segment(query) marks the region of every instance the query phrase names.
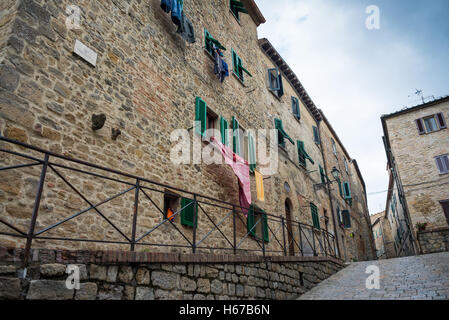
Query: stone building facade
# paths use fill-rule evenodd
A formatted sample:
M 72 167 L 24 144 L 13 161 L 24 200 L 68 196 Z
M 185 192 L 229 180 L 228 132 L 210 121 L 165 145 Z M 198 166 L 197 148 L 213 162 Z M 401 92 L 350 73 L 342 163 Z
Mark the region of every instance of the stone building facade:
M 385 241 L 383 228 L 383 220 L 385 216 L 385 211 L 378 213 L 370 216 L 371 224 L 375 242 L 376 250 L 376 254 L 378 259 L 384 259 L 386 256 Z
M 449 190 L 448 186 L 449 162 L 448 150 L 449 146 L 449 138 L 447 124 L 449 113 L 449 97 L 438 99 L 388 115 L 381 116 L 384 132 L 384 140 L 387 154 L 390 177 L 389 195 L 387 201 L 387 215 L 392 223 L 393 237 L 399 238 L 397 242 L 402 243 L 405 238 L 409 243 L 406 254 L 437 252 L 447 250 L 447 233 L 449 217 Z M 398 216 L 398 223 L 394 222 L 396 216 Z
M 240 143 L 242 156 L 249 160 L 248 132 L 252 129 L 272 130 L 279 135 L 278 119 L 293 142 L 286 139 L 284 147 L 275 144 L 278 166 L 276 172 L 264 178 L 265 201 L 254 200 L 254 205 L 280 219 L 268 219 L 269 238 L 265 245 L 274 254 L 282 254 L 282 236 L 286 239 L 289 255 L 298 255 L 302 235 L 297 222 L 313 227 L 302 231 L 313 240 L 306 247 L 305 253 L 339 251 L 346 260 L 364 260 L 373 256 L 367 213 L 364 181 L 346 151 L 345 156 L 349 170 L 340 170 L 351 185 L 352 206 L 344 199 L 337 199 L 341 209 L 351 207 L 351 229 L 342 230 L 333 222 L 339 219 L 325 188 L 314 188 L 323 179 L 318 166 L 329 170 L 322 156 L 328 142 L 316 143 L 314 127 L 323 126 L 323 112 L 318 110 L 297 78 L 276 51 L 266 39 L 258 40 L 257 27 L 266 21 L 253 0 L 242 1 L 247 13 L 233 11 L 229 1 L 184 1 L 184 13 L 194 26 L 196 43 L 188 43 L 179 34 L 169 15 L 162 11 L 159 0 L 141 1 L 108 0 L 104 1 L 67 1 L 9 0 L 2 3 L 0 51 L 0 131 L 3 136 L 71 158 L 77 159 L 153 181 L 156 185 L 141 181 L 151 201 L 141 195 L 135 231 L 132 227 L 135 195 L 132 191 L 105 202 L 129 187 L 123 181 L 101 179 L 60 167 L 59 174 L 51 169 L 46 175 L 36 226 L 41 231 L 86 208 L 86 199 L 62 180 L 61 175 L 93 204 L 102 203 L 101 212 L 107 212 L 116 229 L 92 209 L 45 232 L 50 239 L 35 239 L 32 247 L 127 250 L 122 237 L 135 232 L 139 236 L 156 227 L 164 219 L 157 208 L 165 214 L 167 206 L 181 212 L 183 199 L 191 200 L 193 192 L 237 206 L 240 200 L 237 180 L 230 166 L 200 162 L 174 163 L 171 156 L 177 140 L 172 138 L 174 130 L 187 130 L 189 139 L 206 149 L 210 143 L 201 140 L 195 126 L 199 101 L 207 104 L 206 127 L 218 129 L 225 120 L 230 129 L 237 123 L 242 132 Z M 166 223 L 151 234 L 151 240 L 169 247 L 138 247 L 138 250 L 190 252 L 188 239 L 204 239 L 202 245 L 209 254 L 230 246 L 223 235 L 232 235 L 234 231 L 228 212 L 211 200 L 207 204 L 203 197 L 202 207 L 198 209 L 196 233 L 178 217 L 170 224 Z M 0 173 L 0 214 L 6 222 L 24 231 L 29 227 L 39 183 L 40 168 L 28 167 L 22 170 L 7 170 Z M 229 76 L 222 83 L 214 73 L 214 61 L 207 49 L 207 34 L 225 47 L 224 58 L 229 66 Z M 261 241 L 256 236 L 245 239 L 248 224 L 240 213 L 234 228 L 238 239 L 244 238 L 242 250 L 260 250 Z M 97 55 L 94 65 L 74 52 L 76 42 L 81 42 Z M 269 86 L 269 69 L 276 69 L 283 82 L 283 94 Z M 24 247 L 25 239 L 2 235 L 0 244 L 11 247 Z M 115 244 L 83 241 L 72 242 L 55 240 L 79 235 L 84 239 L 109 240 Z M 344 243 L 344 250 L 327 241 L 320 230 L 326 230 Z M 298 141 L 302 141 L 309 157 L 304 166 L 298 160 Z M 106 115 L 105 125 L 97 130 L 92 129 L 92 115 Z M 9 154 L 1 159 L 2 166 L 16 166 L 18 159 Z M 256 199 L 255 174 L 250 174 L 252 199 Z M 186 153 L 193 162 L 198 153 L 194 145 Z M 268 143 L 271 137 L 268 132 L 255 140 L 257 146 L 260 140 Z M 98 173 L 102 170 L 89 168 L 78 163 L 76 168 Z M 300 117 L 292 113 L 292 101 L 296 101 Z M 137 181 L 128 176 L 125 181 L 134 187 Z M 3 223 L 0 229 L 4 234 L 12 231 Z M 229 146 L 234 147 L 235 135 L 229 137 Z M 12 145 L 2 142 L 2 148 L 11 149 Z M 256 168 L 262 170 L 263 164 L 258 162 Z

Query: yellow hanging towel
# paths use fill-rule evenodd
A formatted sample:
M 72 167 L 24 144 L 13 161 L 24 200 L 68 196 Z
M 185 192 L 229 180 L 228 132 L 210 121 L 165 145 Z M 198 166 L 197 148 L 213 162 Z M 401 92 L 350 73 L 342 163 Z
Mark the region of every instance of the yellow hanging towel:
M 263 180 L 263 176 L 259 171 L 255 170 L 254 173 L 255 173 L 255 177 L 257 194 L 257 199 L 260 201 L 264 201 L 264 191 Z

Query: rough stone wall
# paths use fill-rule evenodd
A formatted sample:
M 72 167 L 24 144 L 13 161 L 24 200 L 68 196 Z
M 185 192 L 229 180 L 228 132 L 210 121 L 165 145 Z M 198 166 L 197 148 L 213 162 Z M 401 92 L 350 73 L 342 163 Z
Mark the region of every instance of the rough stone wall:
M 434 229 L 430 231 L 424 231 L 418 232 L 417 236 L 420 246 L 422 254 L 427 254 L 441 252 L 449 251 L 449 228 L 442 228 L 438 229 Z
M 445 129 L 431 133 L 419 135 L 415 120 L 421 118 L 442 112 L 447 122 L 449 118 L 449 101 L 439 104 L 393 117 L 386 120 L 392 152 L 397 164 L 397 169 L 402 181 L 412 222 L 412 227 L 416 233 L 415 224 L 420 223 L 428 223 L 427 229 L 446 227 L 447 224 L 444 213 L 439 201 L 449 199 L 449 192 L 447 187 L 448 175 L 440 175 L 434 157 L 447 154 L 449 145 L 449 129 Z
M 334 259 L 329 260 L 310 257 L 302 261 L 275 259 L 264 261 L 256 257 L 232 261 L 228 259 L 220 261 L 221 257 L 213 256 L 196 257 L 191 255 L 158 256 L 150 254 L 142 254 L 133 257 L 126 253 L 110 253 L 66 252 L 47 250 L 33 250 L 33 262 L 27 270 L 27 277 L 21 280 L 18 276 L 22 271 L 18 266 L 19 254 L 12 249 L 2 248 L 3 252 L 0 264 L 0 299 L 53 300 L 186 300 L 236 300 L 245 299 L 280 300 L 295 299 L 323 280 L 342 269 L 343 265 Z M 66 272 L 68 264 L 74 264 L 78 267 L 80 276 L 80 289 L 68 290 L 65 283 L 68 276 Z
M 387 259 L 396 257 L 396 251 L 394 245 L 394 240 L 392 232 L 392 230 L 390 222 L 386 216 L 383 219 L 382 227 L 383 229 L 383 234 L 385 245 L 385 254 Z
M 189 1 L 185 3 L 185 13 L 194 25 L 197 43 L 190 45 L 182 41 L 169 17 L 160 9 L 160 0 L 140 1 L 109 0 L 105 1 L 44 1 L 22 0 L 9 39 L 2 68 L 9 70 L 0 74 L 0 131 L 4 136 L 62 154 L 226 201 L 238 204 L 238 186 L 232 170 L 224 165 L 175 165 L 170 162 L 171 141 L 170 135 L 174 129 L 191 129 L 195 115 L 195 97 L 201 97 L 212 111 L 228 120 L 234 115 L 244 129 L 274 129 L 274 117 L 280 117 L 291 138 L 303 140 L 309 153 L 316 162 L 315 167 L 308 164 L 307 171 L 298 165 L 296 147 L 287 143 L 286 150 L 280 150 L 278 173 L 265 181 L 265 203 L 256 202 L 263 210 L 284 217 L 286 199 L 291 204 L 292 220 L 312 224 L 309 202 L 315 203 L 319 208 L 321 224 L 324 228 L 324 209 L 330 215 L 329 201 L 324 190 L 314 191 L 313 184 L 320 182 L 318 163 L 323 163 L 318 147 L 313 141 L 314 119 L 301 102 L 301 120 L 297 121 L 291 114 L 291 96 L 298 96 L 284 77 L 285 96 L 278 100 L 267 88 L 267 69 L 274 65 L 259 49 L 256 26 L 249 15 L 242 14 L 239 23 L 229 11 L 229 1 Z M 29 226 L 40 170 L 36 167 L 0 173 L 0 214 L 9 222 L 26 231 Z M 46 179 L 36 230 L 41 230 L 86 207 L 86 202 L 50 170 Z M 46 233 L 53 237 L 81 237 L 121 242 L 124 238 L 92 210 Z M 233 74 L 221 84 L 213 72 L 213 61 L 204 49 L 204 28 L 227 48 L 225 58 L 232 69 L 231 48 L 236 51 L 253 77 L 245 76 L 244 85 Z M 129 188 L 126 184 L 98 179 L 61 169 L 65 177 L 95 204 Z M 133 192 L 100 206 L 102 211 L 127 235 L 131 235 Z M 136 235 L 142 235 L 161 221 L 161 215 L 151 203 L 141 198 Z M 37 247 L 128 250 L 129 246 L 80 242 L 76 243 L 37 240 L 32 243 Z M 74 42 L 78 39 L 97 52 L 98 59 L 95 69 L 73 53 Z M 164 225 L 152 234 L 152 241 L 178 245 L 181 237 L 173 227 Z M 77 5 L 81 10 L 81 29 L 67 29 L 65 8 L 69 5 Z M 197 239 L 201 239 L 215 226 L 200 211 Z M 202 246 L 230 247 L 219 232 L 213 232 Z M 105 127 L 93 133 L 91 127 L 91 115 L 103 113 L 107 116 Z M 202 205 L 217 224 L 229 212 Z M 2 237 L 2 244 L 9 246 L 23 246 L 24 242 L 18 238 Z M 163 208 L 162 193 L 147 191 L 159 208 Z M 261 250 L 257 243 L 248 237 L 241 249 Z M 220 227 L 226 235 L 232 235 L 232 224 L 229 219 Z M 246 232 L 246 225 L 237 220 L 237 236 L 242 237 Z M 178 219 L 175 224 L 191 239 L 192 229 L 181 226 Z M 1 164 L 10 165 L 18 163 L 16 158 L 5 157 Z M 111 139 L 112 128 L 122 130 L 116 142 Z M 268 250 L 280 250 L 278 242 L 270 241 Z M 251 176 L 252 198 L 256 199 L 254 177 Z M 190 248 L 164 248 L 171 251 L 188 252 Z M 298 242 L 299 231 L 293 227 L 294 237 Z M 284 182 L 290 185 L 290 193 L 285 192 Z M 0 225 L 1 230 L 11 232 L 6 226 Z M 278 226 L 270 224 L 271 230 L 279 230 Z M 348 243 L 346 247 L 350 248 L 357 243 Z M 281 231 L 277 231 L 276 237 L 281 238 Z
M 18 5 L 18 0 L 5 0 L 0 3 L 0 63 L 2 63 L 4 59 L 6 52 L 6 48 L 8 44 L 9 38 L 14 20 L 17 13 Z M 13 40 L 15 39 L 10 39 Z

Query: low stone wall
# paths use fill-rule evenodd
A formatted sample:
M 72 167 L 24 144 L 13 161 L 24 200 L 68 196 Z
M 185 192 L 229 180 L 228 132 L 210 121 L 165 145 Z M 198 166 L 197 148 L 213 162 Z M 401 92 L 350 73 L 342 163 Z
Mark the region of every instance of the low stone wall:
M 442 228 L 430 230 L 426 230 L 418 232 L 418 238 L 420 245 L 422 254 L 426 254 L 433 253 L 449 251 L 449 228 L 445 227 L 447 228 Z
M 53 300 L 134 300 L 183 299 L 187 300 L 267 299 L 280 300 L 295 299 L 345 266 L 340 261 L 332 258 L 316 257 L 267 257 L 251 256 L 174 254 L 135 252 L 68 251 L 36 249 L 32 250 L 30 257 L 30 264 L 26 271 L 26 277 L 22 280 L 23 269 L 19 268 L 24 255 L 22 249 L 9 249 L 0 247 L 0 299 Z M 74 264 L 79 268 L 80 282 L 79 290 L 74 289 L 70 290 L 66 288 L 67 266 Z

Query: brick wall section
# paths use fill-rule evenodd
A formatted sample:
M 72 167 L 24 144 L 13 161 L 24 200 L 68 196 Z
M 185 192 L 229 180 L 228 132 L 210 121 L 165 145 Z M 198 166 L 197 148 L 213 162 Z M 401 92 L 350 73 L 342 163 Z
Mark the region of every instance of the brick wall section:
M 18 278 L 20 264 L 24 250 L 0 247 L 0 299 L 91 300 L 109 300 L 206 299 L 212 300 L 217 299 L 294 299 L 344 267 L 341 261 L 332 258 L 312 257 L 270 257 L 219 255 L 202 255 L 97 251 L 71 251 L 36 249 L 32 251 L 32 262 L 27 270 L 27 277 L 23 280 Z M 64 284 L 67 277 L 66 268 L 69 263 L 79 265 L 81 283 L 79 290 L 68 290 Z
M 418 232 L 418 239 L 421 249 L 421 253 L 424 254 L 434 253 L 441 252 L 449 251 L 449 228 L 439 228 L 437 229 L 431 230 Z

